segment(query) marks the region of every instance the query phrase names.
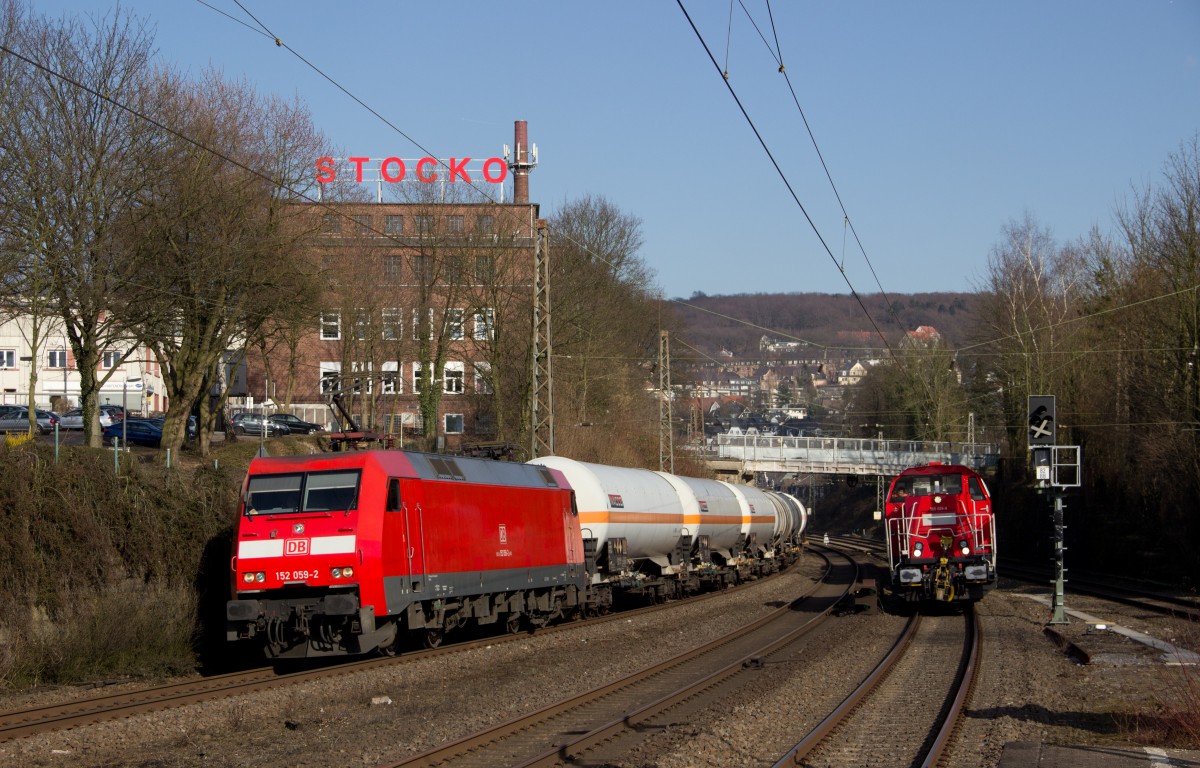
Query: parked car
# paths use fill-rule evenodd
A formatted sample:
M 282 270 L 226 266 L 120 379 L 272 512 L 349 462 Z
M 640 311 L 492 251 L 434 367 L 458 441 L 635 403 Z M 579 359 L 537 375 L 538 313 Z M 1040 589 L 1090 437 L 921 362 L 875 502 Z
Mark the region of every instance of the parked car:
M 23 432 L 29 430 L 29 409 L 24 406 L 7 406 L 0 414 L 0 432 Z M 54 430 L 54 426 L 59 422 L 60 418 L 57 414 L 47 411 L 36 409 L 35 416 L 37 431 L 41 434 L 46 434 Z
M 269 416 L 269 420 L 277 424 L 281 424 L 287 428 L 290 434 L 314 434 L 325 430 L 322 426 L 314 423 L 304 421 L 292 414 L 282 413 L 277 413 Z
M 186 435 L 187 439 L 193 439 L 197 437 L 198 433 L 197 420 L 195 415 L 188 415 L 187 431 Z M 153 417 L 143 420 L 151 422 L 157 425 L 161 432 L 165 423 L 165 417 Z
M 150 447 L 159 447 L 162 439 L 162 423 L 156 420 L 130 419 L 118 421 L 103 429 L 102 440 L 105 445 L 112 445 L 115 440 L 123 444 L 138 445 Z
M 265 429 L 265 436 L 271 437 L 287 435 L 291 432 L 288 427 L 265 418 L 260 414 L 249 412 L 239 412 L 232 417 L 232 429 L 236 435 L 263 435 Z
M 98 407 L 100 424 L 102 429 L 120 421 L 123 417 L 123 410 L 116 406 L 102 405 Z M 62 416 L 60 427 L 64 429 L 83 429 L 83 412 L 80 407 L 67 412 Z

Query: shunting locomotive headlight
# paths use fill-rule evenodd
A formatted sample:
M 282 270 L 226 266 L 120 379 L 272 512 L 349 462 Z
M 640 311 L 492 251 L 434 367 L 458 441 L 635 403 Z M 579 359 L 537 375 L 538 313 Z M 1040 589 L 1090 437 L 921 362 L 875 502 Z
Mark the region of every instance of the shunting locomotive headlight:
M 959 542 L 961 554 L 965 556 L 970 554 L 970 548 L 967 541 L 964 540 Z
M 923 553 L 923 542 L 916 542 L 913 546 L 912 553 L 913 557 L 921 557 Z

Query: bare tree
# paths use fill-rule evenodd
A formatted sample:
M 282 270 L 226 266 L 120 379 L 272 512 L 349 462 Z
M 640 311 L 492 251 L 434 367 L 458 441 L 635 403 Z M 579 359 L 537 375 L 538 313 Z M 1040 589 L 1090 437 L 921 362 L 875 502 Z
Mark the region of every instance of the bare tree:
M 229 354 L 237 361 L 275 313 L 290 312 L 295 305 L 315 305 L 315 280 L 306 251 L 313 233 L 313 219 L 291 201 L 315 181 L 309 171 L 310 160 L 327 151 L 304 106 L 258 95 L 246 84 L 227 81 L 209 72 L 194 84 L 164 73 L 158 82 L 163 94 L 165 124 L 179 127 L 178 133 L 159 134 L 154 180 L 125 218 L 124 235 L 130 257 L 123 270 L 136 290 L 122 290 L 121 315 L 132 324 L 161 361 L 169 403 L 164 426 L 163 447 L 177 447 L 182 443 L 193 404 L 199 404 L 202 455 L 208 452 L 208 435 L 229 391 L 227 380 L 215 405 L 205 396 L 213 379 L 220 380 Z
M 45 298 L 45 306 L 60 318 L 79 369 L 85 433 L 90 445 L 100 445 L 96 409 L 98 391 L 133 349 L 132 339 L 111 309 L 111 299 L 122 285 L 121 258 L 114 245 L 115 224 L 143 188 L 154 135 L 134 114 L 149 107 L 150 91 L 145 87 L 153 48 L 150 35 L 139 22 L 120 11 L 88 23 L 73 19 L 50 22 L 30 16 L 10 38 L 12 54 L 5 54 L 3 68 L 25 84 L 22 109 L 9 111 L 4 152 L 6 178 L 21 181 L 21 196 L 6 200 L 7 238 L 23 252 L 25 276 L 37 275 L 36 286 L 25 286 Z M 8 5 L 6 15 L 13 14 L 14 5 Z

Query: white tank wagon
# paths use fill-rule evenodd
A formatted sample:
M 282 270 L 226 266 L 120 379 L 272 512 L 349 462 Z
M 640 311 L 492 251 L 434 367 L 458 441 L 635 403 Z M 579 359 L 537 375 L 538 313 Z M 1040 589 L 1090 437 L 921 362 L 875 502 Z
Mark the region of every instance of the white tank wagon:
M 790 541 L 803 526 L 803 512 L 797 501 L 794 506 L 780 495 L 712 480 L 681 477 L 664 472 L 597 465 L 552 455 L 531 461 L 562 472 L 571 486 L 581 526 L 590 584 L 609 589 L 648 593 L 653 597 L 671 597 L 752 578 L 779 568 L 775 553 L 781 542 Z M 596 604 L 602 608 L 607 598 L 599 596 Z M 788 545 L 789 557 L 799 550 Z

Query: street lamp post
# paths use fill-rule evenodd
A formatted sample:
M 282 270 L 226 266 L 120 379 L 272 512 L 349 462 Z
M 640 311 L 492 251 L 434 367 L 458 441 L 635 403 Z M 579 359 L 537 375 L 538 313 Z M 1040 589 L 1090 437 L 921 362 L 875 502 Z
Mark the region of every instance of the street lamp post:
M 127 391 L 129 383 L 140 383 L 140 377 L 127 378 L 123 383 L 122 406 L 124 412 L 122 415 L 122 444 L 125 450 L 128 451 L 127 430 L 127 424 L 129 411 L 127 403 Z

